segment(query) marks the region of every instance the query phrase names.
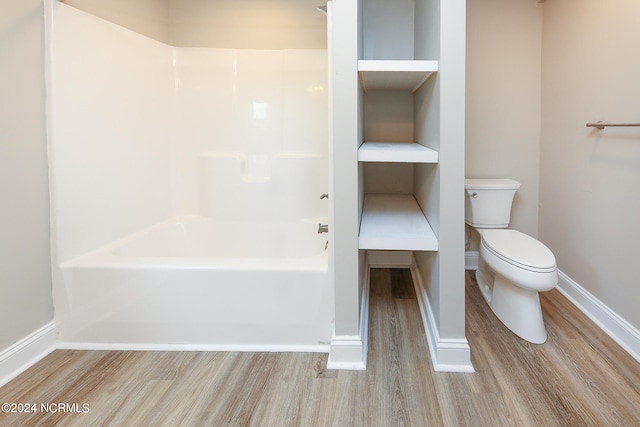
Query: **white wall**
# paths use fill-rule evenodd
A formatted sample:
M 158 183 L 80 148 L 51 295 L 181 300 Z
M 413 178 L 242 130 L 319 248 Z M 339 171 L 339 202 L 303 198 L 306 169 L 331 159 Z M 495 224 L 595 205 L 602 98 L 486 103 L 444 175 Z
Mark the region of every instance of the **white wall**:
M 513 178 L 522 184 L 514 199 L 511 227 L 533 236 L 538 236 L 538 182 L 539 166 L 542 21 L 543 5 L 533 0 L 522 1 L 504 0 L 469 0 L 467 4 L 467 35 L 466 126 L 465 175 L 470 178 Z
M 633 326 L 640 330 L 640 287 L 638 283 L 636 265 L 640 238 L 638 186 L 640 182 L 640 128 L 610 128 L 600 131 L 584 127 L 587 122 L 601 120 L 608 122 L 639 122 L 640 76 L 640 29 L 640 3 L 633 0 L 565 0 L 546 2 L 544 6 L 541 163 L 540 172 L 540 237 L 554 252 L 561 270 Z
M 0 70 L 0 179 L 0 301 L 0 352 L 6 348 L 50 322 L 54 318 L 51 295 L 51 269 L 49 243 L 49 208 L 45 125 L 43 21 L 43 9 L 41 0 L 23 0 L 12 2 L 3 2 L 0 18 L 0 57 L 3 61 Z

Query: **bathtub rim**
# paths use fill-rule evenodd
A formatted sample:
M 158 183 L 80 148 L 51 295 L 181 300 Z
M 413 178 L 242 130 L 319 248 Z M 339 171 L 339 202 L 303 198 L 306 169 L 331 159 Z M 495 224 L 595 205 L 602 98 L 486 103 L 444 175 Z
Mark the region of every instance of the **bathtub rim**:
M 298 258 L 265 258 L 249 257 L 245 258 L 233 257 L 164 257 L 120 255 L 115 253 L 118 248 L 161 227 L 182 222 L 203 221 L 216 219 L 197 215 L 181 215 L 168 218 L 150 226 L 134 232 L 124 237 L 66 261 L 60 262 L 59 267 L 62 271 L 80 268 L 101 268 L 108 267 L 130 269 L 146 268 L 171 269 L 208 269 L 212 268 L 234 270 L 238 269 L 249 270 L 281 270 L 326 271 L 328 267 L 328 248 L 313 256 Z M 312 218 L 303 218 L 296 221 L 310 223 L 326 223 L 328 217 L 316 217 Z

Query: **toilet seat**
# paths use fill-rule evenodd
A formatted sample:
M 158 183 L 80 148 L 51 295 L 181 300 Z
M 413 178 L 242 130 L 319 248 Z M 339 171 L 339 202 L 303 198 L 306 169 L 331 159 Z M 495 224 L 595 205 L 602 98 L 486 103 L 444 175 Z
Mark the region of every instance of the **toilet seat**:
M 516 230 L 508 229 L 491 229 L 483 231 L 481 242 L 484 247 L 495 256 L 501 260 L 521 269 L 536 273 L 549 273 L 556 270 L 556 263 L 555 258 L 551 250 L 542 243 L 535 239 L 527 235 Z

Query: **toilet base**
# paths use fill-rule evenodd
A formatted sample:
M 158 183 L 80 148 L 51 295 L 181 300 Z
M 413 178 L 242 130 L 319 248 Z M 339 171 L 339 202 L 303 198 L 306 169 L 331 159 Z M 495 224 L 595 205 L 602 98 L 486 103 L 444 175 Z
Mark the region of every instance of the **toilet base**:
M 480 290 L 482 295 L 487 303 L 487 304 L 491 305 L 492 293 L 492 287 L 493 281 L 492 277 L 487 277 L 485 274 L 485 267 L 481 264 L 480 268 L 476 272 L 476 281 Z M 483 264 L 483 259 L 479 261 Z
M 525 340 L 535 344 L 541 344 L 545 342 L 547 338 L 547 334 L 544 325 L 538 292 L 525 289 L 517 286 L 497 273 L 494 273 L 493 288 L 491 298 L 489 304 L 495 314 L 502 322 L 506 326 L 517 335 Z
M 476 281 L 483 297 L 498 319 L 514 333 L 523 339 L 532 343 L 539 344 L 546 342 L 547 334 L 545 329 L 539 297 L 539 291 L 525 288 L 517 285 L 494 270 L 484 258 L 482 251 L 476 273 Z

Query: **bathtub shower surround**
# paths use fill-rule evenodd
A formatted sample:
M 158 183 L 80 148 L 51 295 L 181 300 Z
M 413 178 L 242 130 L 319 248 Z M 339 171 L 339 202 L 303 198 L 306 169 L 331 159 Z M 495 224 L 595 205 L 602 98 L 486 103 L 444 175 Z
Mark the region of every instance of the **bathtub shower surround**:
M 327 50 L 253 50 L 177 48 L 163 44 L 60 3 L 52 2 L 48 24 L 48 70 L 47 75 L 55 314 L 61 343 L 67 347 L 257 349 L 327 350 L 333 327 L 333 289 L 329 282 L 325 235 L 317 235 L 317 223 L 326 221 L 329 203 L 319 197 L 328 191 Z

